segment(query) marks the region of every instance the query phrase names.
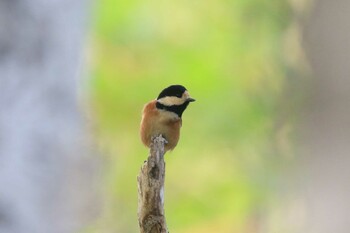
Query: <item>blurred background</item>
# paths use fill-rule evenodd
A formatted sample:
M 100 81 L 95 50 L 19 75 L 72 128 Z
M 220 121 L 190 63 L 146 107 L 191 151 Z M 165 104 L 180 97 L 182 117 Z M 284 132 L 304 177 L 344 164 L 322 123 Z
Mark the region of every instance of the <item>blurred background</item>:
M 105 162 L 104 175 L 105 202 L 103 214 L 92 232 L 137 232 L 138 228 L 135 217 L 137 190 L 135 179 L 149 151 L 140 143 L 138 131 L 142 107 L 145 103 L 156 98 L 162 89 L 172 84 L 183 84 L 197 101 L 184 112 L 180 143 L 176 149 L 166 155 L 167 165 L 165 191 L 165 208 L 168 227 L 171 232 L 188 233 L 203 232 L 257 232 L 268 219 L 266 212 L 278 199 L 281 172 L 293 168 L 294 155 L 290 139 L 293 128 L 294 113 L 289 109 L 281 109 L 287 100 L 284 95 L 289 81 L 298 72 L 301 56 L 298 25 L 294 17 L 295 10 L 290 1 L 171 1 L 131 1 L 124 3 L 106 0 L 96 2 L 94 10 L 95 19 L 91 39 L 90 57 L 92 100 L 92 112 L 96 125 L 97 139 L 102 149 Z
M 183 84 L 196 100 L 184 113 L 180 142 L 174 151 L 166 154 L 165 212 L 169 232 L 183 233 L 348 232 L 350 220 L 347 216 L 350 173 L 347 168 L 349 164 L 349 76 L 350 32 L 348 28 L 350 4 L 345 0 L 338 0 L 337 5 L 325 0 L 292 0 L 140 1 L 134 0 L 125 2 L 108 0 L 90 1 L 32 0 L 4 1 L 0 5 L 0 232 L 46 232 L 129 233 L 138 232 L 137 211 L 137 185 L 136 178 L 148 152 L 139 139 L 139 126 L 143 104 L 156 98 L 161 90 L 172 84 Z

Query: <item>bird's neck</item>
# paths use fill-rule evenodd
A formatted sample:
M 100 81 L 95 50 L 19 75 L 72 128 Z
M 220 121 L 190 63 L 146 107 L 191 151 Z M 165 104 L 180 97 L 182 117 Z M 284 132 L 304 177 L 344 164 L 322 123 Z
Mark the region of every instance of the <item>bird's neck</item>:
M 156 108 L 159 109 L 175 113 L 176 114 L 181 118 L 182 115 L 184 111 L 187 107 L 189 103 L 187 102 L 186 102 L 181 105 L 173 105 L 169 106 L 162 104 L 157 101 L 156 104 Z

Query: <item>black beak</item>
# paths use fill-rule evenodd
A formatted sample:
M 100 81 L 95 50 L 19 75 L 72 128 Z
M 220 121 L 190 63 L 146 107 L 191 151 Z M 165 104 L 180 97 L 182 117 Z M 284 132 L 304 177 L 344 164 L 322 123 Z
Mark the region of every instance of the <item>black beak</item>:
M 190 97 L 186 99 L 188 100 L 186 101 L 190 102 L 194 102 L 196 100 Z

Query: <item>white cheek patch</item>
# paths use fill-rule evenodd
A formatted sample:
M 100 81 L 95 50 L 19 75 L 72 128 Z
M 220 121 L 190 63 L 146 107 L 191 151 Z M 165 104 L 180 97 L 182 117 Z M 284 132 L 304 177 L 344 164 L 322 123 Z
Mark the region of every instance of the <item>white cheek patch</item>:
M 183 98 L 187 99 L 187 98 L 191 97 L 190 96 L 187 90 L 186 90 L 183 95 Z
M 182 98 L 185 100 L 190 99 L 188 98 L 192 98 L 191 97 L 188 91 L 186 90 L 183 95 Z
M 181 98 L 180 98 L 173 96 L 168 96 L 164 97 L 158 100 L 158 102 L 166 106 L 178 105 L 182 105 L 185 102 L 186 98 L 184 98 L 184 96 Z

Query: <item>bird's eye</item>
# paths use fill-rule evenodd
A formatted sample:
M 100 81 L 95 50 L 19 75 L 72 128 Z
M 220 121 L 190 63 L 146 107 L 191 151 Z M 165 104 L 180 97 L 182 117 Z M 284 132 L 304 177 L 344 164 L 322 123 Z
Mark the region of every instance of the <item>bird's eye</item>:
M 176 94 L 176 97 L 181 98 L 183 96 L 180 94 Z

